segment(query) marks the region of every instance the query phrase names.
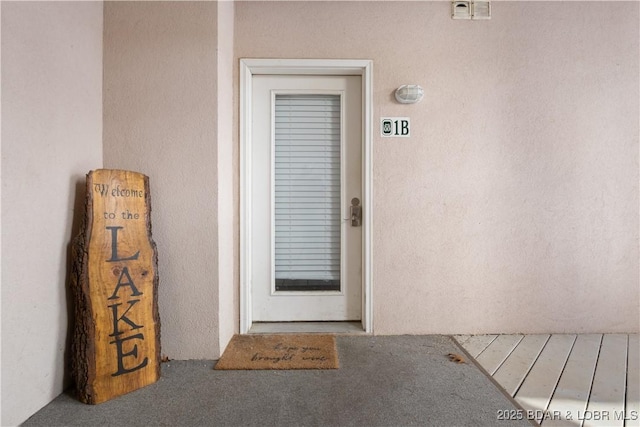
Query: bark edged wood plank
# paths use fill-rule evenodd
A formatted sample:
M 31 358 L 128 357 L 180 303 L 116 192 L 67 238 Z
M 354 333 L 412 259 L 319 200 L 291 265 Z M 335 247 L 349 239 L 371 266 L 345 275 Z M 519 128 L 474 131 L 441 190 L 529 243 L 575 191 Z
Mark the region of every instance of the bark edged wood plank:
M 87 174 L 85 214 L 80 234 L 75 238 L 72 247 L 71 289 L 75 306 L 75 321 L 72 348 L 72 375 L 75 381 L 79 400 L 92 405 L 103 402 L 156 382 L 160 376 L 160 322 L 158 304 L 157 250 L 151 234 L 149 181 L 147 176 L 136 172 L 117 170 L 99 169 Z

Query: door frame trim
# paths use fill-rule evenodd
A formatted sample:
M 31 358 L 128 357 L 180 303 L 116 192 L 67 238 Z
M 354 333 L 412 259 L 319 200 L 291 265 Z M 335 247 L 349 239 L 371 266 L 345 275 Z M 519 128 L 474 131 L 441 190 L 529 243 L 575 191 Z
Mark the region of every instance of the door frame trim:
M 373 62 L 369 60 L 301 59 L 240 59 L 240 95 L 239 99 L 240 115 L 240 292 L 240 334 L 247 334 L 252 326 L 251 275 L 251 258 L 250 243 L 252 234 L 251 225 L 251 175 L 252 167 L 251 150 L 251 134 L 252 80 L 254 75 L 358 75 L 362 77 L 363 137 L 363 163 L 362 167 L 363 197 L 362 204 L 365 214 L 363 225 L 362 276 L 362 326 L 365 333 L 373 333 L 372 274 L 372 224 L 373 220 L 372 209 L 372 132 Z

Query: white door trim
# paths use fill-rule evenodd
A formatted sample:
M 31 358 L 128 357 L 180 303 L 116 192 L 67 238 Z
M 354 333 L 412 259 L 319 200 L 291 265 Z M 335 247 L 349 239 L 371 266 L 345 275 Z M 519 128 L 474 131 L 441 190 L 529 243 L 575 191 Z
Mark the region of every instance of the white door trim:
M 252 325 L 251 294 L 251 257 L 250 244 L 252 232 L 251 227 L 251 181 L 252 161 L 249 148 L 251 147 L 251 131 L 252 81 L 253 75 L 259 74 L 298 75 L 302 74 L 325 75 L 362 75 L 363 92 L 363 180 L 362 204 L 364 212 L 363 228 L 362 293 L 362 326 L 366 333 L 373 333 L 372 276 L 372 183 L 372 90 L 373 64 L 371 60 L 278 59 L 240 59 L 240 66 L 240 280 L 240 333 L 247 334 Z

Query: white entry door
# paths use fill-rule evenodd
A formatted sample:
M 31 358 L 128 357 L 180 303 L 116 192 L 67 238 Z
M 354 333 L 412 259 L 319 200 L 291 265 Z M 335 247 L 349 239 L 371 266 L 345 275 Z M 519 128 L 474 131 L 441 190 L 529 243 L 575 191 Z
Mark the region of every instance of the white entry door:
M 252 86 L 251 127 L 251 189 L 250 193 L 251 225 L 250 255 L 251 259 L 251 308 L 253 322 L 310 321 L 347 321 L 360 320 L 362 315 L 362 221 L 366 221 L 362 206 L 362 76 L 254 75 Z

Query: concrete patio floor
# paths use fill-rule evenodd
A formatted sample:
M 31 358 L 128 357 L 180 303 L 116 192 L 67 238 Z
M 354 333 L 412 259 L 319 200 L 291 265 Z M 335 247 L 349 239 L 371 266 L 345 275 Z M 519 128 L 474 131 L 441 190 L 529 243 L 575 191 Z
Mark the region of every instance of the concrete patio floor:
M 64 393 L 25 422 L 24 426 L 300 426 L 529 426 L 530 421 L 509 419 L 503 415 L 520 408 L 471 360 L 461 364 L 450 361 L 446 354 L 457 353 L 467 357 L 452 337 L 444 336 L 337 336 L 340 370 L 275 371 L 213 371 L 214 361 L 172 361 L 162 365 L 162 377 L 159 382 L 129 394 L 96 406 L 85 405 L 76 400 L 71 393 Z

